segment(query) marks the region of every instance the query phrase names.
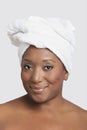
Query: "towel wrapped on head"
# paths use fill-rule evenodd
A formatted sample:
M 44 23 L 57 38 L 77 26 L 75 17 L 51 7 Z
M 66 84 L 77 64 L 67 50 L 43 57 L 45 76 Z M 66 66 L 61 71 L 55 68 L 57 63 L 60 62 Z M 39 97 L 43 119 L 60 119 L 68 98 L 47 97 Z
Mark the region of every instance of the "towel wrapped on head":
M 48 48 L 50 50 L 61 60 L 65 67 L 68 72 L 70 73 L 72 68 L 72 56 L 75 46 L 75 37 L 74 33 L 75 29 L 71 23 L 70 21 L 59 18 L 52 17 L 48 17 L 46 18 L 34 16 L 30 16 L 28 19 L 18 20 L 14 23 L 9 26 L 8 34 L 11 40 L 11 43 L 18 47 L 18 55 L 21 63 L 22 57 L 27 48 L 31 45 L 33 45 L 38 48 Z

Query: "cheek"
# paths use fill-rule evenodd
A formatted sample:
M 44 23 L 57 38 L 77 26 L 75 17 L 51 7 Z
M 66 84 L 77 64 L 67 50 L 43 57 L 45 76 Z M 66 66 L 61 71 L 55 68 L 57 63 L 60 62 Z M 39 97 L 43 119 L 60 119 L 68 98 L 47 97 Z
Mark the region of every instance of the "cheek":
M 58 82 L 59 80 L 60 79 L 58 74 L 56 73 L 54 74 L 50 74 L 52 75 L 48 76 L 48 81 L 53 84 L 54 83 Z
M 23 82 L 26 81 L 28 81 L 29 77 L 29 75 L 24 73 L 25 72 L 21 72 L 21 78 Z
M 60 83 L 58 82 L 63 82 L 63 72 L 59 72 L 57 71 L 53 73 L 48 76 L 48 82 L 50 82 L 51 84 Z

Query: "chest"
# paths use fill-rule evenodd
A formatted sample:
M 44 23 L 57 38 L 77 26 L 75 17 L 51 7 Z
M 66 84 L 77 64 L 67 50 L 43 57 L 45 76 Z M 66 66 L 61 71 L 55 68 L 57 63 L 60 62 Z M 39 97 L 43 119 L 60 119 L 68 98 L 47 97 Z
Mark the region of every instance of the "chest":
M 61 119 L 59 120 L 55 119 L 55 117 L 52 119 L 50 119 L 46 118 L 48 119 L 40 118 L 33 117 L 29 118 L 25 118 L 21 117 L 23 118 L 17 118 L 10 120 L 9 119 L 7 123 L 2 125 L 2 129 L 1 127 L 0 130 L 87 130 L 87 127 L 85 123 L 79 122 L 74 121 L 66 119 L 67 120 L 63 119 L 61 121 Z

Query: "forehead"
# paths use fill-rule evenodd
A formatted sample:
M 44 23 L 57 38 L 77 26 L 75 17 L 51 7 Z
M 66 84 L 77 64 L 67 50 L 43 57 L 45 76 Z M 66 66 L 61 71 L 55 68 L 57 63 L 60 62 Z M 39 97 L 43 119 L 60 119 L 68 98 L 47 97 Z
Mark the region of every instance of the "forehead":
M 35 64 L 41 64 L 47 62 L 52 62 L 50 63 L 57 65 L 55 66 L 60 66 L 65 69 L 65 68 L 62 62 L 61 61 L 53 52 L 46 48 L 38 48 L 31 46 L 25 51 L 25 52 L 22 58 L 22 63 L 28 61 L 26 62 L 31 62 Z
M 23 56 L 23 58 L 27 58 L 31 59 L 35 57 L 36 59 L 40 58 L 38 59 L 43 58 L 51 58 L 56 60 L 60 60 L 59 59 L 53 52 L 46 48 L 37 48 L 33 46 L 30 46 L 25 52 Z
M 22 63 L 23 61 L 27 61 L 37 64 L 38 63 L 47 62 L 51 62 L 57 66 L 61 66 L 62 67 L 66 70 L 63 63 L 61 61 L 53 52 L 46 48 L 37 48 L 33 46 L 30 46 L 25 52 L 22 58 Z

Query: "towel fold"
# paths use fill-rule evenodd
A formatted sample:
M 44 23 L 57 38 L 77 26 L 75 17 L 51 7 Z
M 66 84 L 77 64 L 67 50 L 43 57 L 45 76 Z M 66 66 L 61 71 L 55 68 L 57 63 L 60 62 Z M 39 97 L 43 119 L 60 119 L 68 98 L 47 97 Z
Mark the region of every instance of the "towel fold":
M 30 16 L 28 19 L 18 20 L 14 23 L 10 25 L 8 30 L 8 34 L 11 40 L 11 43 L 18 47 L 18 55 L 21 63 L 22 57 L 27 48 L 31 45 L 33 45 L 39 48 L 47 48 L 49 49 L 61 60 L 65 67 L 68 72 L 70 73 L 72 68 L 72 56 L 75 46 L 75 34 L 74 36 L 75 29 L 73 25 L 72 25 L 70 21 L 62 19 L 63 18 L 48 17 L 46 18 L 34 16 Z

